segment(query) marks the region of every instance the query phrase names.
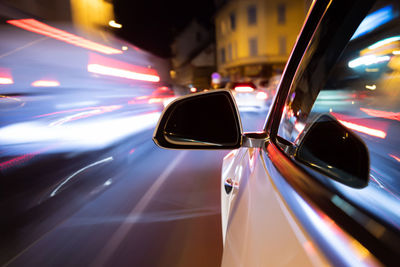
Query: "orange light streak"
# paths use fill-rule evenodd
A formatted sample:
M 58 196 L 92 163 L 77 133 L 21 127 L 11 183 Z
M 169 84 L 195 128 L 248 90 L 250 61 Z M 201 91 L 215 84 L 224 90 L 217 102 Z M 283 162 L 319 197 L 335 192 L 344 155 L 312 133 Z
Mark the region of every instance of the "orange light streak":
M 97 43 L 81 37 L 45 24 L 34 19 L 22 19 L 18 20 L 8 20 L 7 23 L 26 30 L 49 37 L 71 44 L 80 47 L 99 52 L 106 54 L 121 54 L 123 51 L 108 46 Z
M 399 162 L 400 162 L 400 158 L 394 155 L 390 154 L 388 155 L 390 156 Z

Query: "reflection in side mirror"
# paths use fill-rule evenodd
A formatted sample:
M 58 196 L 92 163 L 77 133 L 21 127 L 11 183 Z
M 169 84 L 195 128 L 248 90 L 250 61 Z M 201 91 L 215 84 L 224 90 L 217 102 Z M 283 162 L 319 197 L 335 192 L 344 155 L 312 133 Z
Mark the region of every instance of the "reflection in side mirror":
M 220 90 L 201 93 L 184 97 L 172 102 L 165 110 L 159 121 L 158 125 L 155 131 L 153 139 L 157 145 L 164 148 L 183 149 L 233 149 L 241 147 L 242 137 L 242 131 L 238 112 L 232 96 L 230 92 L 226 90 Z
M 334 118 L 328 115 L 322 115 L 317 119 L 305 133 L 296 152 L 295 158 L 301 162 L 317 170 L 342 183 L 355 188 L 361 188 L 367 186 L 369 179 L 369 155 L 367 147 L 359 137 L 341 124 Z

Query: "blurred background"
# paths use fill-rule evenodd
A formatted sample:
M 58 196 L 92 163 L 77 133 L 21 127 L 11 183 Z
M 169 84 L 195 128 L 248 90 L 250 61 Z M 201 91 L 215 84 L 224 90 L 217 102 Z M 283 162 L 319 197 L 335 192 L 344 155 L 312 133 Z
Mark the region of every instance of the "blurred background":
M 0 266 L 88 266 L 219 266 L 222 253 L 220 210 L 220 181 L 221 161 L 228 151 L 171 151 L 158 149 L 150 139 L 163 108 L 177 96 L 228 87 L 235 95 L 245 130 L 261 130 L 281 74 L 311 4 L 310 0 L 194 1 L 64 0 L 0 0 L 0 7 L 0 224 Z

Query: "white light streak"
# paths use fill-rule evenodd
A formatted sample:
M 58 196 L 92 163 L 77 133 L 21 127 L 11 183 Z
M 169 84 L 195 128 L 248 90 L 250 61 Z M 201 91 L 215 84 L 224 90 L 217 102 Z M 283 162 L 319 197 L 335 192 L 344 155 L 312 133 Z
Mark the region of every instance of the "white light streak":
M 68 182 L 77 175 L 83 172 L 89 168 L 93 167 L 100 164 L 114 160 L 113 159 L 113 157 L 109 157 L 104 159 L 93 163 L 77 171 L 71 175 L 60 184 L 57 186 L 55 190 L 54 189 L 50 195 L 50 197 L 54 197 L 59 190 Z

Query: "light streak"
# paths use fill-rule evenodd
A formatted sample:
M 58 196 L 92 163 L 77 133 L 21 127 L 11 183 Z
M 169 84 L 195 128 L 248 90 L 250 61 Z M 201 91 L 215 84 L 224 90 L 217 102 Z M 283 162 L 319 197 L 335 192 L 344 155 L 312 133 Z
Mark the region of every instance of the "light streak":
M 96 162 L 95 162 L 77 171 L 71 175 L 67 178 L 61 183 L 51 192 L 50 197 L 54 197 L 57 192 L 69 181 L 77 175 L 83 172 L 89 168 L 93 167 L 100 164 L 114 160 L 112 156 Z
M 237 86 L 239 87 L 235 87 L 235 91 L 238 92 L 253 92 L 254 90 L 252 87 L 248 86 Z
M 13 84 L 14 82 L 11 74 L 11 70 L 8 68 L 1 68 L 0 66 L 0 84 L 6 85 L 7 84 Z
M 390 156 L 399 162 L 400 162 L 400 158 L 394 155 L 390 154 L 388 155 Z
M 19 20 L 8 20 L 7 23 L 26 30 L 49 37 L 80 47 L 88 49 L 93 51 L 100 52 L 106 54 L 121 54 L 123 51 L 108 46 L 97 43 L 81 37 L 45 24 L 34 19 L 21 19 Z
M 155 75 L 149 74 L 144 74 L 131 71 L 128 70 L 115 68 L 97 64 L 88 64 L 87 69 L 90 72 L 98 74 L 123 78 L 135 80 L 147 81 L 152 82 L 158 82 L 160 81 L 160 77 Z
M 12 84 L 14 83 L 12 78 L 6 77 L 0 77 L 0 84 L 4 84 L 2 85 L 8 84 Z
M 379 63 L 385 62 L 390 60 L 390 56 L 387 55 L 383 56 L 370 55 L 366 55 L 366 56 L 359 57 L 353 60 L 349 61 L 348 66 L 351 68 L 355 68 L 363 65 L 368 66 Z
M 390 5 L 388 5 L 372 13 L 367 16 L 366 17 L 359 26 L 354 34 L 351 39 L 352 40 L 363 35 L 384 24 L 392 20 L 395 16 L 393 11 L 393 7 Z
M 400 112 L 392 112 L 377 110 L 364 108 L 360 108 L 360 110 L 371 116 L 383 118 L 400 121 Z
M 32 82 L 31 86 L 32 85 L 34 87 L 55 87 L 60 86 L 60 82 L 59 82 L 55 80 L 39 80 Z
M 367 48 L 371 50 L 378 48 L 387 44 L 394 43 L 392 42 L 400 41 L 400 36 L 394 36 L 392 37 L 386 38 L 377 42 Z
M 67 122 L 74 121 L 85 118 L 109 112 L 122 108 L 122 106 L 120 105 L 115 105 L 111 106 L 103 106 L 99 107 L 96 109 L 85 111 L 62 118 L 56 121 L 51 123 L 49 126 L 58 126 L 63 124 Z
M 376 129 L 367 127 L 362 125 L 357 124 L 350 122 L 342 120 L 337 120 L 341 123 L 348 128 L 349 128 L 356 131 L 367 134 L 371 136 L 372 136 L 384 139 L 386 138 L 387 133 L 381 130 Z

